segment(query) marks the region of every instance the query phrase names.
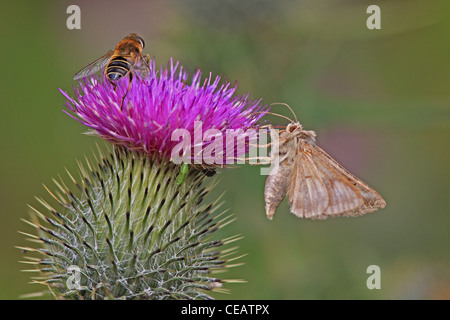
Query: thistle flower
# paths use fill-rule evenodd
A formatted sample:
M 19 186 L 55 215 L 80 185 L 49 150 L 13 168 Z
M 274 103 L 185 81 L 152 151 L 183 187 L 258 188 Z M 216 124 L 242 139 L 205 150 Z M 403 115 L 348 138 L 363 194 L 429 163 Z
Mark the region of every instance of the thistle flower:
M 65 92 L 61 91 L 68 100 L 66 106 L 70 112 L 65 112 L 90 128 L 93 133 L 107 140 L 133 150 L 146 153 L 150 156 L 156 154 L 161 158 L 169 160 L 173 150 L 180 142 L 172 137 L 176 129 L 185 129 L 191 139 L 196 135 L 201 135 L 200 141 L 190 141 L 196 150 L 190 150 L 186 160 L 207 165 L 203 152 L 213 139 L 204 138 L 205 133 L 214 129 L 216 134 L 225 137 L 227 130 L 241 130 L 236 135 L 236 140 L 245 135 L 250 139 L 255 138 L 257 123 L 267 108 L 258 101 L 249 100 L 248 94 L 243 96 L 235 96 L 236 87 L 227 82 L 220 84 L 221 76 L 213 78 L 211 74 L 202 82 L 200 69 L 194 74 L 191 81 L 187 84 L 188 76 L 185 71 L 171 60 L 169 66 L 157 72 L 153 61 L 151 62 L 150 75 L 143 80 L 135 77 L 129 91 L 127 81 L 120 81 L 116 89 L 103 78 L 91 78 L 81 82 L 76 91 L 76 99 L 72 98 Z M 236 150 L 235 147 L 231 157 L 241 157 L 248 149 Z M 222 160 L 216 154 L 215 162 L 228 163 L 226 152 L 222 152 Z M 248 129 L 254 129 L 249 134 Z
M 227 83 L 219 85 L 220 77 L 214 79 L 210 76 L 202 82 L 200 70 L 194 74 L 191 83 L 187 85 L 187 74 L 176 64 L 156 72 L 153 61 L 151 71 L 145 79 L 135 78 L 128 89 L 127 79 L 120 80 L 116 89 L 102 77 L 87 79 L 79 83 L 75 90 L 75 99 L 61 91 L 67 99 L 68 114 L 90 128 L 97 135 L 113 143 L 114 147 L 110 155 L 95 156 L 84 165 L 79 164 L 80 178 L 76 179 L 69 173 L 70 182 L 54 180 L 58 191 L 48 191 L 54 202 L 38 199 L 44 210 L 32 207 L 32 217 L 26 222 L 35 229 L 35 233 L 23 233 L 38 246 L 19 247 L 27 253 L 24 263 L 35 264 L 41 275 L 32 281 L 46 285 L 56 298 L 75 299 L 210 299 L 209 290 L 224 291 L 223 283 L 239 281 L 216 278 L 214 274 L 234 265 L 237 247 L 221 248 L 239 238 L 234 236 L 222 240 L 214 239 L 214 231 L 228 224 L 232 219 L 217 212 L 219 198 L 209 203 L 203 203 L 215 184 L 206 182 L 208 174 L 196 166 L 186 172 L 169 160 L 171 153 L 178 142 L 171 139 L 173 130 L 181 128 L 194 135 L 198 129 L 193 122 L 202 121 L 202 134 L 213 128 L 221 133 L 228 129 L 241 129 L 254 128 L 266 109 L 259 101 L 250 101 L 247 96 L 234 97 L 236 88 Z M 211 143 L 210 139 L 196 144 L 203 153 Z M 189 153 L 190 158 L 198 158 L 198 151 Z M 184 182 L 179 184 L 179 172 L 183 172 Z M 209 167 L 208 163 L 200 162 L 202 167 Z

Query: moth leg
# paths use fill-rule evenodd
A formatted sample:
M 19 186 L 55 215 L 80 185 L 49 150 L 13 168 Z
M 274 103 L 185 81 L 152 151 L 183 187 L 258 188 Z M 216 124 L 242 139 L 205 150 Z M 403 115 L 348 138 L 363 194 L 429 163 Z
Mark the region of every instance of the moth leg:
M 281 139 L 279 140 L 273 141 L 269 143 L 265 144 L 253 144 L 249 143 L 248 146 L 255 147 L 267 148 L 273 145 L 273 144 L 280 143 L 278 142 L 283 141 L 287 139 Z
M 251 163 L 260 165 L 265 164 L 269 164 L 272 162 L 272 158 L 270 157 L 230 157 L 226 159 L 228 160 L 247 161 L 257 160 L 258 161 L 262 161 L 257 163 Z
M 270 157 L 247 157 L 249 158 L 245 158 L 249 161 L 256 160 L 260 162 L 256 163 L 255 164 L 261 165 L 268 164 L 272 163 L 272 158 Z M 252 162 L 251 164 L 253 164 Z
M 249 143 L 248 145 L 252 147 L 257 147 L 266 148 L 270 147 L 275 144 L 280 144 L 278 143 L 283 142 L 287 140 L 288 140 L 287 136 L 286 138 L 278 138 L 266 144 L 255 144 Z
M 259 129 L 263 129 L 268 128 L 272 129 L 274 127 L 270 124 L 265 125 L 261 126 L 260 125 Z

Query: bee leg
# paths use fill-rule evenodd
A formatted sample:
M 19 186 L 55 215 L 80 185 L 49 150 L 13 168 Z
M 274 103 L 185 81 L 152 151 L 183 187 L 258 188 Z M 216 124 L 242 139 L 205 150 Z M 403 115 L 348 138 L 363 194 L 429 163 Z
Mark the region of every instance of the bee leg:
M 116 91 L 117 85 L 116 83 L 108 78 L 107 77 L 108 82 L 112 85 L 113 85 L 114 89 L 114 91 Z
M 126 93 L 124 95 L 122 98 L 121 105 L 121 111 L 123 111 L 123 106 L 124 100 L 126 97 L 128 93 L 128 92 L 130 89 L 133 77 L 132 72 L 129 72 L 129 82 Z
M 117 86 L 117 84 L 108 78 L 109 83 L 112 85 L 113 85 L 114 89 L 114 92 L 116 92 Z M 122 98 L 122 102 L 123 104 L 123 100 Z M 122 111 L 122 107 L 121 105 L 121 109 Z

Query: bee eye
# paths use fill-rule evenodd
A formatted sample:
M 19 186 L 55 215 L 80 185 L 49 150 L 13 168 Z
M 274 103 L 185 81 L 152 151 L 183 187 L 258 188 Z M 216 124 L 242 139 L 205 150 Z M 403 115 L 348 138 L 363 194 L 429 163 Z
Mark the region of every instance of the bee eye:
M 145 47 L 145 43 L 143 39 L 139 36 L 137 36 L 138 39 L 141 43 L 143 49 Z

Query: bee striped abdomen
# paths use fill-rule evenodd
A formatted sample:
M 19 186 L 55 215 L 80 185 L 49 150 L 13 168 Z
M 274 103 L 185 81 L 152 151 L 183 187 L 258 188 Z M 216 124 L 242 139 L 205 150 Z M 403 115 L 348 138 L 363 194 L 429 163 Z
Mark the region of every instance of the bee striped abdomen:
M 107 77 L 111 80 L 118 80 L 127 74 L 130 70 L 132 66 L 130 62 L 125 58 L 121 56 L 116 56 L 118 57 L 113 58 L 108 64 L 106 68 L 106 73 Z

